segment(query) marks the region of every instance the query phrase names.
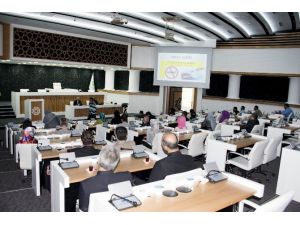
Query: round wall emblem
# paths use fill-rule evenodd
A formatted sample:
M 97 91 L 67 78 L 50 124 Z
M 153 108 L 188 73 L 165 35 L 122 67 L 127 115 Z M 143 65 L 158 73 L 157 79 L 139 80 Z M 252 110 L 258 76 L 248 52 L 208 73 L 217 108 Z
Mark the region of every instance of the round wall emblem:
M 40 108 L 36 106 L 32 108 L 32 114 L 36 116 L 40 114 L 41 112 Z

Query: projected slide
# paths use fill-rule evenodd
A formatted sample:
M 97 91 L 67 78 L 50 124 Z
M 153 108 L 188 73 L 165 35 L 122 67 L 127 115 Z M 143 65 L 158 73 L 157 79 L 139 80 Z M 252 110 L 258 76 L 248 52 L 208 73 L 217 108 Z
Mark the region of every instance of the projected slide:
M 157 70 L 158 73 L 157 80 L 164 81 L 190 82 L 202 83 L 206 83 L 206 76 L 207 54 L 194 54 L 188 53 L 190 54 L 178 53 L 158 53 L 158 66 Z

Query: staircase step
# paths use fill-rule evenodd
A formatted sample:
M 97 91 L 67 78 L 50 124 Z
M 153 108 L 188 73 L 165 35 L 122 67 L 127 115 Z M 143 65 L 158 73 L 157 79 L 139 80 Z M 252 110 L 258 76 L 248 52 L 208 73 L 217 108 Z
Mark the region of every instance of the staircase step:
M 14 115 L 0 115 L 0 119 L 12 118 L 16 118 L 16 116 Z
M 8 114 L 6 115 L 14 114 L 14 111 L 0 111 L 0 115 L 5 115 Z
M 0 109 L 12 108 L 12 106 L 10 105 L 0 105 Z
M 13 111 L 13 109 L 11 108 L 0 108 L 0 112 L 7 111 Z

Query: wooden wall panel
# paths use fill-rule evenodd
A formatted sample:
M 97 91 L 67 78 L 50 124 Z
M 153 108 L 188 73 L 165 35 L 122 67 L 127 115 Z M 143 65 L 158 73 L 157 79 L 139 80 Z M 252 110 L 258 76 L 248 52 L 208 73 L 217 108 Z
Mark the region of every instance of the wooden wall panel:
M 69 105 L 70 101 L 74 101 L 75 100 L 77 96 L 71 95 L 57 95 L 49 96 L 42 95 L 38 96 L 20 96 L 20 113 L 23 114 L 25 113 L 24 105 L 24 101 L 27 99 L 44 99 L 45 103 L 44 104 L 45 110 L 53 112 L 64 112 L 65 110 L 65 105 Z M 86 99 L 87 101 L 91 97 L 95 98 L 98 102 L 99 104 L 103 104 L 104 102 L 104 95 L 91 95 L 93 94 L 86 96 L 79 96 L 80 100 L 82 101 L 83 105 L 86 105 Z
M 122 107 L 106 107 L 104 108 L 97 108 L 97 112 L 96 110 L 97 115 L 101 112 L 105 114 L 106 115 L 111 115 L 113 114 L 115 110 L 117 110 L 121 112 L 122 112 Z M 86 109 L 75 109 L 74 116 L 77 117 L 82 117 L 86 116 L 87 118 L 88 114 L 88 108 L 84 108 Z
M 3 24 L 3 54 L 4 55 L 0 56 L 0 59 L 6 60 L 10 58 L 10 53 L 9 49 L 10 45 L 10 24 Z

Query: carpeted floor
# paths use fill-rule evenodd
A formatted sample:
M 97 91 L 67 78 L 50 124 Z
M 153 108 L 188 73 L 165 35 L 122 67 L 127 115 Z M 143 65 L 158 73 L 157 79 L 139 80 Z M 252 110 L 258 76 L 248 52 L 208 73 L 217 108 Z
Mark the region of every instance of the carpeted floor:
M 49 191 L 43 189 L 40 197 L 35 196 L 33 189 L 31 187 L 31 179 L 30 175 L 26 178 L 24 178 L 23 173 L 15 162 L 13 157 L 4 146 L 0 146 L 0 212 L 49 212 L 51 208 Z M 275 197 L 276 186 L 277 182 L 277 176 L 273 177 L 269 174 L 269 181 L 267 181 L 265 176 L 258 174 L 253 174 L 251 179 L 259 181 L 265 185 L 265 193 L 263 199 L 250 198 L 250 200 L 260 204 Z M 279 162 L 280 162 L 279 158 L 272 162 L 267 166 L 263 166 L 263 170 L 271 171 L 278 174 Z M 285 211 L 292 212 L 300 212 L 300 203 L 292 201 Z M 0 139 L 5 140 L 4 129 L 0 129 Z M 233 168 L 233 172 L 238 174 L 239 172 L 237 168 Z M 202 162 L 197 160 L 197 164 L 202 167 Z M 247 207 L 245 210 L 249 210 Z

